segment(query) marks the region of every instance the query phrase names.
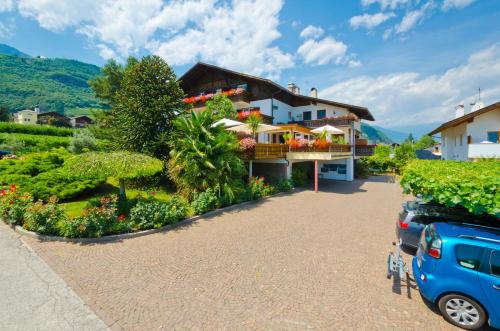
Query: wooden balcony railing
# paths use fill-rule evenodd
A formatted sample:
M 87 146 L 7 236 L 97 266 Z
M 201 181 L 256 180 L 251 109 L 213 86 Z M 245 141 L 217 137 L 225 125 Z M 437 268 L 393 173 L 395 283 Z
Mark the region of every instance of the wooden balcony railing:
M 369 156 L 373 155 L 376 145 L 356 145 L 355 148 L 355 155 L 358 156 Z
M 269 159 L 284 158 L 289 149 L 289 146 L 284 144 L 256 144 L 254 148 L 250 149 L 240 152 L 240 157 L 244 160 L 250 160 Z

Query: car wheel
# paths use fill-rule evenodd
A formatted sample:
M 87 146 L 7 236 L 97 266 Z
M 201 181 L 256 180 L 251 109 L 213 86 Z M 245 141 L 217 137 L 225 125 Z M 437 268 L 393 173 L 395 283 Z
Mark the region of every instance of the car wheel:
M 442 297 L 438 303 L 439 309 L 446 320 L 452 324 L 467 330 L 476 330 L 482 327 L 487 320 L 485 311 L 477 302 L 470 298 L 456 294 L 451 294 Z

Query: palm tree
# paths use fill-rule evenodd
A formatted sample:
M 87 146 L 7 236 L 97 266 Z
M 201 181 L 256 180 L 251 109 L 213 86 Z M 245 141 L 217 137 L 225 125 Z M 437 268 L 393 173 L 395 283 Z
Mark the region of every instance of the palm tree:
M 181 193 L 188 198 L 192 198 L 193 194 L 211 188 L 219 191 L 219 197 L 223 193 L 230 200 L 234 199 L 236 189 L 241 186 L 244 172 L 244 164 L 236 154 L 238 147 L 238 142 L 234 134 L 226 131 L 221 127 L 209 127 L 214 122 L 211 112 L 203 111 L 198 113 L 192 111 L 190 116 L 178 117 L 174 122 L 175 132 L 169 144 L 171 148 L 170 159 L 168 163 L 169 176 L 174 182 Z
M 260 116 L 256 114 L 250 114 L 247 119 L 246 122 L 248 126 L 249 126 L 255 139 L 257 140 L 257 131 L 262 121 L 262 120 Z

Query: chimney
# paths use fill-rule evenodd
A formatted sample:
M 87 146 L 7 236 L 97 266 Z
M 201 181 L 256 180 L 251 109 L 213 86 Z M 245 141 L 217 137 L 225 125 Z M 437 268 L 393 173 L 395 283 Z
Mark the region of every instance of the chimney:
M 455 107 L 455 118 L 457 118 L 461 117 L 465 115 L 465 109 L 464 105 L 461 104 Z
M 300 94 L 300 88 L 294 83 L 288 83 L 287 87 L 289 91 L 295 94 Z
M 40 110 L 38 106 L 37 107 L 36 105 L 34 109 L 35 113 L 39 114 L 40 112 Z
M 312 87 L 310 91 L 310 97 L 317 98 L 318 98 L 318 96 L 317 89 L 314 87 Z

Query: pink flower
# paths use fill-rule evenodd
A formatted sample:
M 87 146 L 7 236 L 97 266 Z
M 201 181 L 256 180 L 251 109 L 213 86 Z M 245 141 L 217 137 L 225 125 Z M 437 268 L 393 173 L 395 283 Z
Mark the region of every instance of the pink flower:
M 120 214 L 118 217 L 118 221 L 121 222 L 123 222 L 125 220 L 126 216 L 124 214 Z

